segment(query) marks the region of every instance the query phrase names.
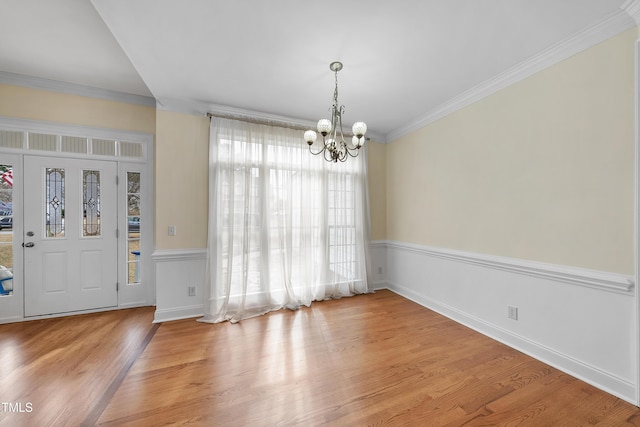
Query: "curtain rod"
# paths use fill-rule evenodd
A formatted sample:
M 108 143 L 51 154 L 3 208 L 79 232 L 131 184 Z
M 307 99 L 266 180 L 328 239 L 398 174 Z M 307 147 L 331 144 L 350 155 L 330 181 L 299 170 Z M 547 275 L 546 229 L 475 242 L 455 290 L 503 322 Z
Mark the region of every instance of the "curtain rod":
M 214 117 L 241 121 L 253 124 L 272 126 L 286 128 L 296 130 L 305 131 L 309 129 L 314 129 L 316 125 L 309 125 L 297 124 L 280 120 L 269 119 L 252 116 L 238 114 L 224 113 L 217 113 L 207 112 L 206 116 L 210 119 Z M 354 135 L 350 132 L 345 132 L 344 137 L 351 137 Z M 366 137 L 367 142 L 371 140 L 371 137 Z
M 212 117 L 227 119 L 242 121 L 249 123 L 263 125 L 281 127 L 296 130 L 306 131 L 310 126 L 308 125 L 296 124 L 284 121 L 278 120 L 255 117 L 244 115 L 239 114 L 221 113 L 217 113 L 207 112 L 206 114 L 209 119 L 214 118 Z

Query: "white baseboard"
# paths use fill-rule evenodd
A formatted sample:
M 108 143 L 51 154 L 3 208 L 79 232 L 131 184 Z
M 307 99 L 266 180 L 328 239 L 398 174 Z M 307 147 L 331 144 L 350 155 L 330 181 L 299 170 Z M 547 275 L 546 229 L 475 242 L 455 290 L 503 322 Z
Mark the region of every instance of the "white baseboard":
M 425 307 L 449 318 L 478 332 L 532 357 L 627 401 L 634 404 L 636 386 L 630 382 L 600 370 L 596 367 L 586 364 L 574 359 L 568 355 L 560 353 L 539 343 L 535 342 L 489 323 L 479 318 L 469 315 L 454 308 L 425 297 L 396 284 L 389 284 L 386 288 Z
M 189 318 L 200 317 L 204 315 L 204 309 L 202 304 L 189 307 L 184 307 L 172 308 L 156 310 L 155 313 L 153 323 L 159 323 Z
M 373 291 L 374 290 L 382 290 L 387 289 L 392 290 L 388 282 L 384 280 L 380 280 L 378 281 L 374 281 L 372 284 Z M 395 292 L 398 293 L 400 292 Z
M 637 385 L 635 380 L 636 364 L 634 333 L 635 329 L 635 284 L 633 279 L 626 275 L 532 262 L 395 242 L 386 242 L 386 277 L 374 281 L 374 289 L 386 288 L 492 338 L 631 403 L 636 404 Z M 516 321 L 507 318 L 507 305 L 519 306 L 520 318 Z M 376 247 L 382 254 L 382 242 L 376 242 Z

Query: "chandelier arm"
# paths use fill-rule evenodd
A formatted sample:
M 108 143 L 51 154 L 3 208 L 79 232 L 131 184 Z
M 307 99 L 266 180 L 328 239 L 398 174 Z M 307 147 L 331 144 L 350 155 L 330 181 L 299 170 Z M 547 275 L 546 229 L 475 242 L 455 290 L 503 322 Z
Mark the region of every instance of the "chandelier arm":
M 321 149 L 317 152 L 314 152 L 312 149 L 312 145 L 314 144 L 309 145 L 309 149 L 310 153 L 314 155 L 318 155 L 321 154 L 327 150 L 326 140 L 325 139 L 323 135 L 323 145 Z
M 348 147 L 347 153 L 350 154 L 348 155 L 354 158 L 357 157 L 359 153 L 359 149 L 357 147 L 353 149 L 349 149 Z M 354 153 L 356 154 L 352 154 L 352 152 Z
M 346 142 L 345 143 L 350 150 L 357 150 L 360 148 L 355 145 L 349 140 Z
M 319 150 L 318 152 L 313 152 L 313 149 L 312 151 L 311 146 L 309 146 L 309 150 L 311 154 L 316 155 L 318 155 L 324 152 L 325 150 L 324 148 Z

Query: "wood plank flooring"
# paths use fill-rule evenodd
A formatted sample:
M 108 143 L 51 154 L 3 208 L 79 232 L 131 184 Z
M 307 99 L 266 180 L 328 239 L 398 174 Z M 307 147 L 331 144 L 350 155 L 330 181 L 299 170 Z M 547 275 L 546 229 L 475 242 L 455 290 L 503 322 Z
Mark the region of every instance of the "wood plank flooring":
M 0 426 L 49 426 L 97 425 L 112 426 L 196 425 L 217 426 L 463 426 L 640 426 L 640 409 L 388 291 L 315 304 L 294 312 L 285 310 L 234 324 L 201 324 L 192 319 L 152 325 L 153 309 L 143 308 L 0 326 L 0 402 L 31 404 L 32 411 L 17 412 L 0 411 Z

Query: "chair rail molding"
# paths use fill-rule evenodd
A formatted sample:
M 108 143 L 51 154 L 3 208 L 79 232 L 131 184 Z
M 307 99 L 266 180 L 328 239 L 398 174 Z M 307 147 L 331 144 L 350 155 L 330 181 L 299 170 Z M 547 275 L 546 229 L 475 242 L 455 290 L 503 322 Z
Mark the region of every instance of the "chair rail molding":
M 525 275 L 554 280 L 580 286 L 584 286 L 597 289 L 625 294 L 635 294 L 635 280 L 632 276 L 586 269 L 545 263 L 527 260 L 447 249 L 392 241 L 386 241 L 386 247 L 409 252 L 487 267 L 493 269 L 497 269 Z

